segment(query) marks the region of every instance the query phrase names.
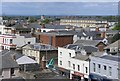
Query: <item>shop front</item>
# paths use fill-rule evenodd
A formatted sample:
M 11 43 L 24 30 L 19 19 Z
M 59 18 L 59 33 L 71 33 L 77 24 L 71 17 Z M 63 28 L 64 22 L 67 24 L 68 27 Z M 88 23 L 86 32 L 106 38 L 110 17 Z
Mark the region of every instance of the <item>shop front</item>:
M 58 67 L 59 72 L 61 75 L 67 77 L 65 78 L 70 78 L 70 70 L 65 69 L 60 67 Z
M 84 74 L 78 72 L 74 72 L 72 75 L 72 79 L 75 81 L 82 81 L 84 78 Z
M 113 81 L 104 76 L 96 75 L 98 74 L 91 73 L 89 76 L 90 81 Z

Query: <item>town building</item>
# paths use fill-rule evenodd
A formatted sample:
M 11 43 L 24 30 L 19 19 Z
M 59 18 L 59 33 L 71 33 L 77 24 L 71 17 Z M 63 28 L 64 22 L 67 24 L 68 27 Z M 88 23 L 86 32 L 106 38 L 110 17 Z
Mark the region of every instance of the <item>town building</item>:
M 51 32 L 47 33 L 46 32 L 42 33 L 36 33 L 36 37 L 39 39 L 40 43 L 52 45 L 52 46 L 56 47 L 60 46 L 60 47 L 64 46 L 68 44 L 72 44 L 73 42 L 73 35 L 71 34 L 66 34 L 57 32 L 53 32 L 49 33 Z
M 0 79 L 9 79 L 13 78 L 18 77 L 19 67 L 19 66 L 15 60 L 13 60 L 11 56 L 3 53 L 4 52 L 0 52 L 0 60 L 1 64 L 0 71 Z
M 109 53 L 116 55 L 114 54 L 117 54 L 120 50 L 120 44 L 119 46 L 120 42 L 120 39 L 116 41 L 115 42 L 110 44 L 104 48 L 108 54 Z
M 15 35 L 1 34 L 0 37 L 0 49 L 2 50 L 6 49 L 10 50 L 12 48 L 20 47 L 26 44 L 32 44 L 36 43 L 36 38 L 31 36 L 30 34 L 20 34 L 22 35 L 19 34 Z
M 58 47 L 58 62 L 59 72 L 63 75 L 64 75 L 69 78 L 72 79 L 79 79 L 77 80 L 85 79 L 87 81 L 89 76 L 89 56 L 92 52 L 96 52 L 99 50 L 95 47 L 91 46 L 85 46 L 81 44 L 69 44 L 63 47 Z
M 0 34 L 14 34 L 12 35 L 17 34 L 21 34 L 25 33 L 23 34 L 30 33 L 31 32 L 31 28 L 25 28 L 21 26 L 20 27 L 8 26 L 4 25 L 0 25 Z
M 120 57 L 118 56 L 114 56 L 109 54 L 109 55 L 106 54 L 108 53 L 104 54 L 101 56 L 91 56 L 90 59 L 90 80 L 93 81 L 119 81 L 120 79 L 120 69 L 119 65 L 120 61 Z
M 102 40 L 78 40 L 73 44 L 83 44 L 85 46 L 93 46 L 97 48 L 98 48 L 99 51 L 104 51 L 104 48 L 108 45 L 106 43 L 108 42 L 105 40 L 106 41 Z
M 34 44 L 28 44 L 22 47 L 22 54 L 23 54 L 32 58 L 37 61 L 37 63 L 41 65 L 42 64 L 42 60 L 44 57 L 45 61 L 49 62 L 53 57 L 54 61 L 54 64 L 57 64 L 57 55 L 58 57 L 57 52 L 58 52 L 56 48 L 50 45 L 46 44 L 43 44 L 38 43 Z
M 70 25 L 84 28 L 91 27 L 107 27 L 108 26 L 108 22 L 106 20 L 102 20 L 90 19 L 83 19 L 78 18 L 74 19 L 61 19 L 60 21 L 60 25 Z

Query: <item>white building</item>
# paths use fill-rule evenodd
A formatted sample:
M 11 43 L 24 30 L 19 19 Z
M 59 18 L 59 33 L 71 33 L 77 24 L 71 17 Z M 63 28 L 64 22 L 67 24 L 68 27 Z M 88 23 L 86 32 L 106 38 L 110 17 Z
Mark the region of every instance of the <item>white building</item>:
M 66 75 L 68 78 L 73 79 L 79 79 L 77 80 L 85 79 L 87 81 L 89 76 L 89 58 L 87 54 L 88 54 L 88 51 L 90 55 L 90 50 L 94 52 L 94 51 L 98 51 L 97 50 L 96 48 L 91 46 L 92 47 L 88 47 L 91 49 L 87 49 L 87 46 L 83 46 L 81 43 L 80 45 L 74 44 L 70 44 L 65 47 L 58 47 L 58 65 L 60 72 L 62 75 Z
M 26 44 L 32 44 L 36 43 L 36 38 L 34 37 L 30 37 L 32 36 L 25 34 L 27 35 L 6 35 L 8 34 L 4 35 L 1 34 L 0 37 L 0 49 L 3 50 L 1 49 L 6 49 L 10 50 L 10 48 L 13 48 L 20 47 Z
M 120 80 L 120 66 L 119 68 L 120 61 L 120 57 L 116 56 L 108 55 L 104 55 L 99 57 L 91 56 L 90 59 L 91 59 L 90 64 L 90 77 L 91 81 L 95 80 L 100 81 L 105 81 L 103 80 L 108 81 L 111 79 L 112 80 L 116 80 L 114 79 Z

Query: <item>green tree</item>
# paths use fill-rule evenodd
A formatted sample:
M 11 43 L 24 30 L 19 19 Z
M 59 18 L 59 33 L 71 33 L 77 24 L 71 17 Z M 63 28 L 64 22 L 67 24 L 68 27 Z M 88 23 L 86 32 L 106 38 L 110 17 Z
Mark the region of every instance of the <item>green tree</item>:
M 30 23 L 36 22 L 37 20 L 36 21 L 35 17 L 30 17 L 29 20 Z
M 116 26 L 112 29 L 115 30 L 120 30 L 120 23 L 119 21 L 117 25 L 116 23 Z

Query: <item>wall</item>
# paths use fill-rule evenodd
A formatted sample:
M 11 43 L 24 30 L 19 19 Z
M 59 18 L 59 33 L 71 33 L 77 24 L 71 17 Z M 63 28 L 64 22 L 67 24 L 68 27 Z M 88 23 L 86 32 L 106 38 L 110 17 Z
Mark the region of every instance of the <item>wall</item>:
M 89 77 L 89 61 L 84 61 L 72 58 L 71 61 L 71 70 L 74 71 L 84 74 L 84 77 L 87 78 Z M 78 65 L 80 65 L 80 71 L 78 71 Z M 75 64 L 75 69 L 73 69 L 73 64 Z M 87 67 L 88 71 L 87 69 L 87 74 L 86 71 L 85 67 Z
M 44 44 L 49 44 L 55 47 L 61 46 L 60 47 L 64 46 L 68 44 L 72 44 L 73 42 L 73 36 L 71 35 L 65 36 L 67 35 L 61 36 L 57 35 L 59 36 L 54 35 L 50 36 L 50 35 L 41 34 L 40 37 L 40 41 Z
M 10 69 L 3 69 L 3 70 L 2 74 L 3 78 L 11 78 L 10 73 Z
M 90 62 L 90 73 L 93 73 L 97 74 L 101 76 L 106 76 L 107 78 L 114 79 L 118 79 L 118 71 L 117 70 L 118 66 L 118 62 L 113 61 L 104 59 L 97 57 L 99 58 L 95 57 L 90 57 L 91 61 Z M 110 77 L 108 69 L 110 68 L 108 68 L 109 66 L 112 67 L 112 74 Z M 96 70 L 94 73 L 93 69 L 93 63 L 97 64 L 96 65 Z M 99 64 L 101 65 L 101 69 L 99 74 L 97 67 L 98 69 L 98 64 Z M 103 65 L 107 66 L 107 70 L 106 73 L 103 69 Z
M 55 47 L 59 47 L 57 46 L 62 47 L 66 45 L 74 43 L 73 42 L 73 36 L 57 36 L 56 39 L 56 43 Z

